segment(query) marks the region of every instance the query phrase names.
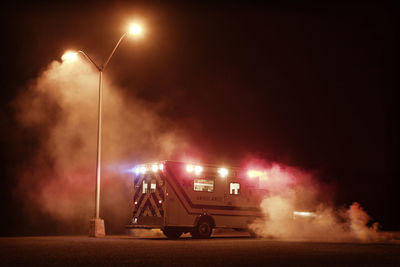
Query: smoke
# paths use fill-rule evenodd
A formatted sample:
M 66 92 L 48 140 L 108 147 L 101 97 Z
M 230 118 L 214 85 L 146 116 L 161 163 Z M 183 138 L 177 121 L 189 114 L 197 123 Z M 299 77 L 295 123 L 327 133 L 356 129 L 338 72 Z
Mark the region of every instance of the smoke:
M 350 242 L 355 241 L 363 242 L 374 241 L 378 241 L 384 238 L 378 231 L 378 222 L 372 223 L 371 219 L 358 203 L 354 203 L 348 208 L 341 207 L 336 209 L 332 199 L 332 188 L 317 182 L 313 175 L 295 168 L 274 164 L 266 171 L 264 178 L 260 181 L 269 192 L 262 201 L 260 206 L 264 215 L 263 219 L 256 220 L 249 228 L 259 236 L 284 240 L 303 240 L 337 242 L 346 241 Z
M 136 229 L 132 230 L 128 230 L 127 233 L 129 236 L 141 238 L 164 238 L 165 236 L 160 229 Z
M 61 233 L 87 233 L 88 221 L 94 214 L 94 204 L 95 174 L 97 143 L 97 127 L 98 73 L 92 66 L 83 60 L 73 62 L 67 61 L 62 62 L 54 61 L 47 68 L 26 90 L 17 97 L 14 103 L 18 121 L 37 141 L 38 148 L 30 162 L 20 170 L 18 187 L 15 193 L 23 202 L 26 216 L 25 221 L 43 234 L 47 231 Z M 102 166 L 101 195 L 101 215 L 106 221 L 107 231 L 122 231 L 124 225 L 129 223 L 131 200 L 130 188 L 132 185 L 130 169 L 138 162 L 172 158 L 186 146 L 182 133 L 172 122 L 160 116 L 158 104 L 145 102 L 131 95 L 124 95 L 121 89 L 110 82 L 111 78 L 105 74 L 103 83 Z M 44 229 L 50 225 L 50 229 Z
M 82 59 L 74 62 L 52 62 L 28 88 L 16 98 L 14 105 L 19 123 L 35 138 L 37 149 L 29 163 L 21 168 L 17 187 L 15 193 L 23 204 L 25 217 L 24 223 L 41 233 L 87 233 L 89 220 L 94 214 L 94 200 L 97 130 L 98 72 Z M 142 101 L 132 94 L 128 95 L 121 93 L 126 92 L 110 82 L 111 78 L 105 74 L 103 97 L 101 207 L 101 217 L 105 219 L 107 233 L 123 232 L 124 225 L 130 222 L 131 210 L 132 183 L 130 170 L 139 162 L 146 162 L 158 159 L 179 158 L 187 147 L 183 133 L 174 123 L 161 116 L 159 104 Z M 357 202 L 346 208 L 336 208 L 332 202 L 332 191 L 330 187 L 316 182 L 312 174 L 293 168 L 277 164 L 270 164 L 259 183 L 269 191 L 260 205 L 266 217 L 253 223 L 250 228 L 261 236 L 282 239 L 299 239 L 333 241 L 356 240 L 365 241 L 378 240 L 382 237 L 377 233 L 378 223 L 370 224 L 370 218 Z M 314 211 L 313 216 L 305 217 L 293 216 L 293 211 Z

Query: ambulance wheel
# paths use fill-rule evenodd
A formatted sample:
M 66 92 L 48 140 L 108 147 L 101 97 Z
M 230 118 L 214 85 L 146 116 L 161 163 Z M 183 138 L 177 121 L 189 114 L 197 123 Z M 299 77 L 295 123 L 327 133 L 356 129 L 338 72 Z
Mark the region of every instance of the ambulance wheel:
M 165 236 L 169 239 L 177 239 L 181 236 L 183 232 L 175 228 L 166 228 L 162 229 L 162 230 Z
M 197 225 L 191 232 L 192 237 L 195 238 L 199 238 L 203 239 L 208 238 L 211 236 L 213 228 L 211 222 L 208 220 L 200 220 Z

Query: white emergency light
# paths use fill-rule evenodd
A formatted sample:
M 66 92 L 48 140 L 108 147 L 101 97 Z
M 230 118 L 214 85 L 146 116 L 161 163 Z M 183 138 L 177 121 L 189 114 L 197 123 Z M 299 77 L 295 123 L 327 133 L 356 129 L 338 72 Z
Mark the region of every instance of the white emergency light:
M 147 168 L 144 166 L 143 165 L 140 169 L 140 173 L 145 174 L 147 172 Z
M 159 165 L 156 164 L 152 165 L 152 170 L 153 172 L 157 172 L 158 170 L 158 166 Z
M 229 169 L 223 168 L 219 168 L 218 171 L 219 175 L 223 178 L 227 177 L 228 173 L 229 173 L 228 170 Z
M 193 165 L 189 164 L 187 165 L 186 166 L 186 171 L 189 173 L 193 172 L 194 168 Z
M 140 174 L 140 167 L 136 167 L 135 170 L 135 174 L 138 175 Z
M 196 175 L 200 175 L 198 174 L 202 173 L 203 169 L 203 167 L 198 165 L 196 166 L 195 166 L 194 170 Z

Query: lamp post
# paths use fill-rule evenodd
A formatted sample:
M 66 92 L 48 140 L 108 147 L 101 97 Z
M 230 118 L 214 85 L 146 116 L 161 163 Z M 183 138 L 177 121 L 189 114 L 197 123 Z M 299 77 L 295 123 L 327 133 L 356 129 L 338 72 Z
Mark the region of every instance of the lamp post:
M 97 139 L 97 148 L 96 171 L 95 201 L 95 214 L 94 218 L 90 220 L 89 237 L 100 237 L 105 236 L 105 231 L 104 220 L 100 218 L 100 191 L 101 169 L 101 149 L 102 115 L 102 97 L 103 77 L 103 73 L 109 62 L 112 57 L 122 41 L 128 34 L 137 35 L 141 34 L 142 28 L 137 24 L 133 24 L 128 31 L 123 34 L 117 43 L 104 63 L 101 65 L 96 64 L 94 60 L 87 54 L 81 50 L 77 51 L 80 53 L 87 59 L 92 63 L 99 72 L 99 86 L 98 109 Z M 77 54 L 69 52 L 69 54 L 65 54 L 63 57 L 70 59 L 75 59 Z

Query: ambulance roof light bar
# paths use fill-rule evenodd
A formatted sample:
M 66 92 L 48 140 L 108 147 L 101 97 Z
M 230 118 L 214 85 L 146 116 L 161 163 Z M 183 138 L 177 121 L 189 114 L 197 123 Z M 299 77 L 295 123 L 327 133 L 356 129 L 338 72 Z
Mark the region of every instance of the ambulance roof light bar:
M 197 175 L 201 174 L 203 171 L 203 167 L 199 165 L 197 165 L 187 164 L 186 167 L 186 171 L 189 173 L 193 173 L 193 172 Z
M 136 175 L 145 174 L 146 172 L 151 170 L 151 171 L 155 173 L 159 171 L 163 171 L 164 169 L 164 165 L 163 163 L 157 164 L 159 163 L 155 163 L 153 164 L 149 164 L 136 166 L 134 169 L 134 171 Z

